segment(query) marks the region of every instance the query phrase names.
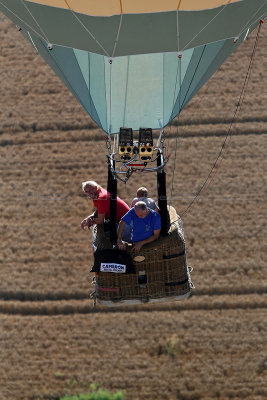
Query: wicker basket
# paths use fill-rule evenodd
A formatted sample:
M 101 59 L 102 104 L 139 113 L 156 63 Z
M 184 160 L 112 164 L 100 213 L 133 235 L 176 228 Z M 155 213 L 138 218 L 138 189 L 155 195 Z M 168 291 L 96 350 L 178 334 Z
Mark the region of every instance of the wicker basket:
M 140 252 L 132 253 L 135 270 L 135 274 L 130 274 L 107 272 L 100 272 L 96 279 L 96 298 L 99 303 L 104 305 L 125 304 L 133 304 L 145 302 L 167 301 L 171 299 L 183 299 L 189 297 L 193 286 L 190 277 L 189 269 L 187 265 L 184 236 L 181 218 L 178 217 L 174 208 L 170 206 L 169 210 L 170 220 L 170 228 L 167 237 L 161 237 L 156 241 L 146 245 L 141 248 Z M 111 244 L 104 232 L 103 226 L 99 225 L 94 227 L 93 238 L 93 244 L 99 249 L 112 249 Z M 131 246 L 127 251 L 131 252 Z

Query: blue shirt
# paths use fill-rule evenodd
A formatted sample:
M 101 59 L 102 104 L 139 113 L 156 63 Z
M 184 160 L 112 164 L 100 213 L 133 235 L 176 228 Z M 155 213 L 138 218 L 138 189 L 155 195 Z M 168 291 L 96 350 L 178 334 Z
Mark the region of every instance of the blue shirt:
M 121 219 L 128 225 L 133 224 L 132 237 L 132 242 L 138 242 L 146 239 L 153 235 L 155 230 L 161 229 L 161 219 L 159 214 L 153 210 L 149 209 L 149 214 L 144 218 L 139 218 L 136 214 L 134 208 L 131 208 Z

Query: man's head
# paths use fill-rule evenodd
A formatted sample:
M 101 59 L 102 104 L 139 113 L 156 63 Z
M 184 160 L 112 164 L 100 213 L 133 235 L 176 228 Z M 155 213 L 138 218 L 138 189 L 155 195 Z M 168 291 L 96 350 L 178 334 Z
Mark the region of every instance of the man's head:
M 148 215 L 149 211 L 145 202 L 141 201 L 139 201 L 135 204 L 134 208 L 136 215 L 140 218 L 144 218 Z
M 95 181 L 86 181 L 82 183 L 82 189 L 85 193 L 86 195 L 92 199 L 97 199 L 99 196 L 99 192 L 101 188 L 100 184 L 99 186 Z
M 148 192 L 147 188 L 143 187 L 141 187 L 137 189 L 137 197 L 140 198 L 144 197 L 148 197 Z

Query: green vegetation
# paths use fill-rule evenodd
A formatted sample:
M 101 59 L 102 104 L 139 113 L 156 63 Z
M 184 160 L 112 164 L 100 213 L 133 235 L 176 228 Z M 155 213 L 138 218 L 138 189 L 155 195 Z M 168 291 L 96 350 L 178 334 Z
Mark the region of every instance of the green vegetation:
M 100 389 L 95 390 L 94 387 L 92 392 L 87 394 L 71 395 L 63 396 L 65 397 L 60 398 L 60 400 L 124 400 L 124 396 L 123 396 L 122 392 L 119 392 L 112 394 L 107 391 Z
M 124 398 L 121 392 L 118 392 L 114 394 L 110 394 L 109 392 L 99 389 L 97 392 L 93 392 L 88 394 L 82 394 L 69 396 L 65 396 L 62 398 L 59 399 L 61 400 L 124 400 Z

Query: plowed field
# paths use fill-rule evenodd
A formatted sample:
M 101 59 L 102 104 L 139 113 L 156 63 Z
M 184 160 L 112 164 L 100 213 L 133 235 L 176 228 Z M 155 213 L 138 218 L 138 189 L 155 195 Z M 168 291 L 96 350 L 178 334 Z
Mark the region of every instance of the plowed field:
M 58 399 L 66 393 L 88 393 L 93 382 L 110 391 L 123 390 L 127 400 L 155 400 L 239 399 L 262 400 L 267 397 L 266 294 L 266 223 L 267 45 L 267 25 L 263 24 L 245 99 L 233 125 L 222 161 L 198 199 L 194 199 L 213 166 L 227 135 L 241 91 L 255 41 L 255 34 L 251 35 L 203 88 L 181 115 L 179 129 L 174 123 L 167 128 L 170 160 L 167 166 L 168 198 L 183 218 L 189 265 L 193 265 L 192 279 L 196 287 L 193 296 L 187 301 L 116 309 L 100 307 L 94 309 L 88 295 L 91 288 L 89 271 L 92 264 L 91 233 L 80 229 L 80 221 L 91 212 L 92 206 L 82 193 L 81 182 L 93 178 L 106 187 L 106 164 L 104 135 L 33 49 L 6 18 L 0 15 L 0 271 L 0 399 Z M 147 186 L 151 197 L 156 197 L 156 181 L 153 175 L 132 177 L 126 185 L 119 183 L 119 196 L 130 202 L 140 184 Z

